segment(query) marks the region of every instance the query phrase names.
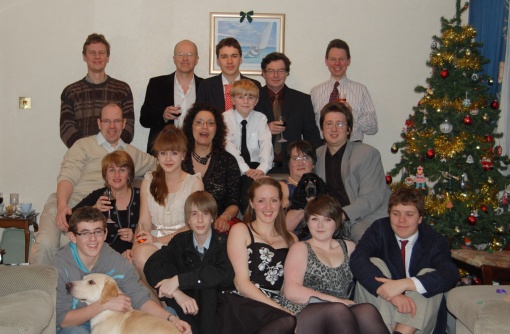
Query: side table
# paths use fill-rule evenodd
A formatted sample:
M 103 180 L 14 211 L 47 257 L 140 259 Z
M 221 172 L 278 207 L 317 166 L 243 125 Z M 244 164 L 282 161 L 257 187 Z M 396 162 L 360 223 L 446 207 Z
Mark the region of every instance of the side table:
M 481 285 L 492 285 L 494 280 L 502 284 L 510 284 L 510 251 L 499 251 L 491 253 L 484 251 L 461 249 L 456 250 L 452 250 L 452 258 L 458 267 L 478 276 L 481 280 Z
M 36 221 L 36 216 L 37 218 L 38 213 L 34 213 L 29 216 L 25 218 L 18 216 L 0 217 L 0 228 L 8 228 L 12 227 L 20 229 L 24 229 L 25 241 L 25 262 L 28 262 L 29 253 L 30 237 L 30 233 L 29 228 L 31 225 L 34 227 L 34 231 L 37 232 L 38 230 L 38 225 Z

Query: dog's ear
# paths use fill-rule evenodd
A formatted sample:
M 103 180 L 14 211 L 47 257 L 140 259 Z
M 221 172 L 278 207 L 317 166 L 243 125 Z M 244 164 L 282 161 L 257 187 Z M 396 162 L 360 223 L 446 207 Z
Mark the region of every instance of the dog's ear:
M 100 300 L 100 304 L 104 304 L 111 300 L 119 295 L 118 289 L 116 283 L 108 280 L 106 280 L 101 295 Z

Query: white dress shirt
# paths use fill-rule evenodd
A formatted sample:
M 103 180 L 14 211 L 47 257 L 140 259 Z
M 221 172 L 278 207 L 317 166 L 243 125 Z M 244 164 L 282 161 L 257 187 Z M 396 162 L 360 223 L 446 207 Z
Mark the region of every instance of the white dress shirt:
M 273 154 L 272 137 L 271 133 L 267 124 L 267 118 L 263 113 L 253 110 L 246 119 L 247 123 L 246 127 L 247 135 L 247 146 L 250 156 L 252 162 L 258 162 L 261 164 L 256 168 L 266 173 L 271 169 L 274 156 Z M 241 155 L 241 151 L 242 127 L 241 122 L 243 118 L 237 111 L 231 109 L 223 113 L 223 117 L 228 130 L 227 133 L 226 150 L 236 158 L 241 171 L 241 175 L 250 169 Z
M 421 294 L 423 294 L 427 292 L 420 281 L 415 277 L 410 277 L 409 271 L 409 267 L 411 259 L 413 247 L 416 242 L 418 238 L 419 233 L 417 231 L 416 233 L 408 238 L 404 239 L 400 238 L 399 237 L 395 235 L 399 247 L 401 247 L 401 240 L 408 240 L 408 242 L 406 246 L 405 261 L 405 267 L 406 277 L 412 279 L 416 287 L 416 291 Z
M 117 150 L 121 149 L 125 150 L 126 149 L 126 145 L 123 141 L 123 140 L 119 138 L 117 145 L 113 148 L 110 143 L 106 141 L 104 137 L 100 131 L 96 136 L 97 141 L 98 145 L 103 146 L 109 154 Z
M 350 138 L 351 141 L 363 141 L 364 134 L 371 135 L 376 134 L 378 130 L 378 124 L 374 106 L 367 88 L 362 84 L 349 80 L 345 75 L 339 82 L 338 89 L 340 97 L 340 92 L 345 93 L 347 101 L 352 108 L 353 118 L 353 127 Z M 317 123 L 318 128 L 321 129 L 320 124 L 320 112 L 325 105 L 329 103 L 329 99 L 335 83 L 335 80 L 332 76 L 329 80 L 312 88 L 310 93 Z
M 182 128 L 184 119 L 186 116 L 189 108 L 195 103 L 196 99 L 196 86 L 194 76 L 189 84 L 187 92 L 185 94 L 183 89 L 179 83 L 177 79 L 177 74 L 174 77 L 174 105 L 179 105 L 181 108 L 181 114 L 178 118 L 174 120 L 174 125 L 177 127 Z

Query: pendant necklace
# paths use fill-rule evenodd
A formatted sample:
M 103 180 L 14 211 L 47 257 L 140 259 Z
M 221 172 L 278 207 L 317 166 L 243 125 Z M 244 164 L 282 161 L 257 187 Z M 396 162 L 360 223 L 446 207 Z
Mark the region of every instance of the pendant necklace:
M 211 152 L 204 157 L 200 157 L 194 150 L 192 153 L 194 159 L 198 162 L 203 165 L 206 165 L 212 153 L 213 152 Z

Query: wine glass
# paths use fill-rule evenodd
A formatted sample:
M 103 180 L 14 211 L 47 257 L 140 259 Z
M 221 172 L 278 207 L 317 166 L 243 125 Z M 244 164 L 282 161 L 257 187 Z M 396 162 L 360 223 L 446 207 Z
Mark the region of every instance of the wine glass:
M 281 126 L 285 127 L 286 125 L 286 120 L 285 116 L 281 115 L 282 116 L 278 117 L 278 122 L 279 120 L 282 124 Z M 283 132 L 282 130 L 281 137 L 277 142 L 287 142 L 287 141 L 284 137 Z
M 116 205 L 116 199 L 112 192 L 110 188 L 106 188 L 104 194 L 104 196 L 106 196 L 110 202 L 110 207 L 111 205 L 114 209 Z M 110 209 L 108 212 L 108 219 L 110 219 L 111 211 Z
M 17 193 L 11 193 L 10 196 L 10 204 L 12 207 L 13 205 L 15 212 L 19 204 L 19 194 Z

